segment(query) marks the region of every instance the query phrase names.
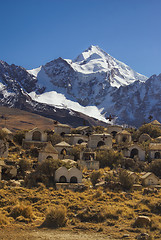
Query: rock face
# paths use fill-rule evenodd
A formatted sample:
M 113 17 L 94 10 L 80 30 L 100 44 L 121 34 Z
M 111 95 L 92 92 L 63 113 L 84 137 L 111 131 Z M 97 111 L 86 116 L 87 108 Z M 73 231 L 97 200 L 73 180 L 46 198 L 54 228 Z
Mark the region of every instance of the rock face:
M 160 91 L 161 85 L 161 74 L 157 76 L 155 75 L 151 76 L 145 83 L 138 82 L 138 81 L 130 85 L 124 87 L 120 87 L 117 91 L 112 94 L 113 102 L 112 106 L 108 107 L 107 111 L 109 111 L 113 114 L 117 114 L 118 116 L 118 121 L 121 122 L 127 122 L 132 125 L 138 126 L 142 124 L 145 120 L 146 123 L 148 120 L 149 115 L 152 115 L 154 119 L 159 119 L 157 120 L 161 121 L 160 110 L 161 112 L 161 103 L 160 105 L 161 99 Z

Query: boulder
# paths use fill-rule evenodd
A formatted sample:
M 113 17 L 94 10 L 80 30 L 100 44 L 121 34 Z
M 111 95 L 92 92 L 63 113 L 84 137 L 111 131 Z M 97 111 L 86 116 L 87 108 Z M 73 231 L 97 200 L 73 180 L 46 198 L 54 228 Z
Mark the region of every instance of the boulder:
M 133 225 L 135 227 L 139 227 L 150 226 L 151 224 L 151 219 L 149 217 L 145 216 L 138 216 L 135 221 Z

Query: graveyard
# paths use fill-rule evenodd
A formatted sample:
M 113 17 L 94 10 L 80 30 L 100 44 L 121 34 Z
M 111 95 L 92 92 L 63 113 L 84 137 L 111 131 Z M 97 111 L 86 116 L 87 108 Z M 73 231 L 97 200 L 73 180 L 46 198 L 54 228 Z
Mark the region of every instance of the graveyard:
M 148 124 L 144 124 L 138 129 L 114 125 L 110 125 L 106 127 L 98 126 L 82 126 L 75 128 L 57 122 L 53 129 L 48 129 L 36 127 L 31 129 L 24 129 L 17 131 L 11 131 L 7 127 L 0 129 L 0 204 L 1 208 L 0 219 L 0 225 L 4 234 L 8 227 L 16 234 L 18 234 L 18 229 L 30 230 L 37 231 L 44 231 L 41 229 L 59 229 L 63 231 L 69 231 L 74 234 L 78 231 L 85 234 L 94 233 L 100 234 L 99 238 L 106 236 L 113 239 L 119 239 L 123 238 L 134 239 L 144 233 L 151 239 L 159 239 L 161 232 L 160 200 L 161 194 L 160 190 L 161 186 L 161 173 L 160 169 L 161 163 L 161 124 L 155 120 Z

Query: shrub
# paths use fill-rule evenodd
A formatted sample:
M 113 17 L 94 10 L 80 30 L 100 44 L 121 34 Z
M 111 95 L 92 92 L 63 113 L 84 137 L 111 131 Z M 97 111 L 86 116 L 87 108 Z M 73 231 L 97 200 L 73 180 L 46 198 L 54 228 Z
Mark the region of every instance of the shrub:
M 22 142 L 25 137 L 25 131 L 19 131 L 15 133 L 13 137 L 13 141 L 18 144 L 21 145 L 22 145 Z
M 103 222 L 108 219 L 113 220 L 117 220 L 119 219 L 119 215 L 116 212 L 114 208 L 114 210 L 110 208 L 109 210 L 107 207 L 105 207 L 101 209 L 91 208 L 87 207 L 87 208 L 80 211 L 77 215 L 78 218 L 83 222 L 94 222 L 96 223 Z
M 39 154 L 39 151 L 37 147 L 31 147 L 30 152 L 31 157 L 37 158 Z
M 98 180 L 101 176 L 101 172 L 99 171 L 93 171 L 90 176 L 90 179 L 93 186 L 95 186 L 96 183 L 98 183 Z
M 75 145 L 77 146 L 74 146 L 70 152 L 70 155 L 74 156 L 74 160 L 76 161 L 80 159 L 80 153 L 84 148 L 84 146 L 79 145 Z
M 29 188 L 41 186 L 39 185 L 42 184 L 46 186 L 50 185 L 49 184 L 49 178 L 45 175 L 39 172 L 40 171 L 34 171 L 36 172 L 31 172 L 30 174 L 26 176 L 25 181 L 25 186 Z
M 93 199 L 97 198 L 95 199 L 97 199 L 102 197 L 103 195 L 103 191 L 99 188 L 93 196 Z
M 31 170 L 32 165 L 30 161 L 25 159 L 21 159 L 19 162 L 19 171 L 24 177 L 25 171 Z
M 100 167 L 103 168 L 107 166 L 110 166 L 108 167 L 113 168 L 114 165 L 118 165 L 123 158 L 123 157 L 122 153 L 116 152 L 118 151 L 110 150 L 99 150 L 96 155 L 96 157 L 97 155 L 96 160 L 100 162 Z
M 9 220 L 7 218 L 4 214 L 0 213 L 0 226 L 8 225 L 9 224 Z
M 140 127 L 136 132 L 135 134 L 137 139 L 138 139 L 138 138 L 141 134 L 145 133 L 149 134 L 151 138 L 156 138 L 160 136 L 161 136 L 161 129 L 157 126 L 155 126 L 149 123 L 150 124 L 145 124 Z
M 94 127 L 94 132 L 99 133 L 104 133 L 105 132 L 105 128 L 102 126 L 98 126 Z
M 153 172 L 154 174 L 160 178 L 161 178 L 161 159 L 156 159 L 156 160 L 151 162 L 150 165 L 149 165 L 147 170 Z
M 129 176 L 129 173 L 125 170 L 121 170 L 119 174 L 119 180 L 122 186 L 125 190 L 131 190 L 133 185 L 133 180 L 131 176 Z
M 49 176 L 49 177 L 53 177 L 55 173 L 56 170 L 60 167 L 61 167 L 62 163 L 60 160 L 54 160 L 53 158 L 49 158 L 47 159 L 46 159 L 39 165 L 38 170 L 39 171 L 43 174 Z
M 54 147 L 54 145 L 59 143 L 63 141 L 68 142 L 69 140 L 68 139 L 63 137 L 56 133 L 52 134 L 49 134 L 48 137 L 48 142 L 49 140 L 52 144 Z
M 30 188 L 30 187 L 34 187 L 38 186 L 39 183 L 43 183 L 46 187 L 53 187 L 55 183 L 55 178 L 54 178 L 56 170 L 63 165 L 65 165 L 62 161 L 58 160 L 54 160 L 53 158 L 49 158 L 47 159 L 46 159 L 40 163 L 39 163 L 37 168 L 35 172 L 30 173 L 25 179 L 25 185 Z
M 63 204 L 62 206 L 58 206 L 50 209 L 47 214 L 45 220 L 41 226 L 41 227 L 56 228 L 65 226 L 67 221 L 66 217 L 67 215 L 67 210 L 65 206 Z
M 94 209 L 87 207 L 86 209 L 80 210 L 78 214 L 77 215 L 78 219 L 82 220 L 80 221 L 83 222 L 93 222 L 97 223 L 105 221 L 106 218 L 105 217 L 104 212 L 96 209 Z
M 18 204 L 12 208 L 10 215 L 12 217 L 15 219 L 16 219 L 21 216 L 30 220 L 32 220 L 33 216 L 34 217 L 31 206 L 25 205 L 21 203 L 22 204 Z
M 157 214 L 161 214 L 161 201 L 159 200 L 158 202 L 150 204 L 149 205 L 152 212 L 153 213 Z

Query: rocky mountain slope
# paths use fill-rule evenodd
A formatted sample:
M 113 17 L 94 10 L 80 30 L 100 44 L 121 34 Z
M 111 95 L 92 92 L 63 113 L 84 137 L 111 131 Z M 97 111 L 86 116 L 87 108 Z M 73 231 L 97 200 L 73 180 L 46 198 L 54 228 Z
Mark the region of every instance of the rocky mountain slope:
M 114 101 L 113 105 L 108 108 L 107 111 L 109 111 L 113 114 L 118 116 L 118 122 L 123 123 L 127 123 L 135 126 L 139 126 L 144 123 L 142 122 L 147 122 L 150 120 L 148 119 L 150 115 L 155 119 L 156 119 L 161 122 L 161 93 L 160 95 L 161 89 L 161 74 L 157 76 L 155 75 L 151 76 L 145 83 L 138 82 L 138 81 L 130 85 L 124 87 L 120 87 L 117 91 L 118 92 L 113 93 L 112 97 Z
M 6 62 L 0 61 L 0 106 L 10 107 L 19 109 L 38 114 L 58 121 L 69 124 L 74 127 L 85 124 L 90 125 L 98 125 L 96 124 L 104 125 L 105 123 L 93 118 L 87 116 L 81 113 L 82 112 L 73 111 L 70 109 L 56 108 L 55 106 L 51 106 L 47 104 L 41 103 L 36 102 L 30 97 L 28 93 L 34 90 L 38 93 L 43 92 L 43 88 L 40 88 L 37 84 L 37 80 L 34 76 L 30 74 L 23 68 L 18 66 L 12 65 L 7 64 Z
M 56 59 L 37 69 L 31 70 L 27 72 L 33 74 L 37 77 L 38 81 L 38 85 L 46 91 L 44 92 L 55 91 L 64 94 L 68 99 L 76 101 L 84 106 L 91 105 L 99 106 L 103 101 L 103 108 L 107 103 L 108 99 L 113 91 L 117 90 L 121 86 L 128 85 L 138 80 L 142 82 L 146 81 L 146 77 L 134 71 L 128 66 L 112 57 L 96 46 L 91 46 L 77 57 L 74 61 L 60 58 Z
M 151 115 L 161 121 L 161 115 L 159 114 L 161 110 L 160 87 L 161 75 L 158 76 L 154 75 L 148 79 L 144 76 L 134 71 L 125 64 L 112 57 L 96 46 L 91 46 L 77 57 L 74 61 L 70 60 L 59 58 L 48 63 L 36 69 L 26 71 L 26 69 L 0 61 L 0 105 L 20 108 L 54 118 L 54 113 L 58 112 L 56 119 L 62 119 L 61 123 L 70 115 L 69 119 L 74 118 L 82 119 L 92 117 L 107 122 L 106 117 L 111 114 L 115 117 L 117 123 L 121 124 L 126 123 L 131 125 L 138 126 L 148 119 L 148 116 Z

